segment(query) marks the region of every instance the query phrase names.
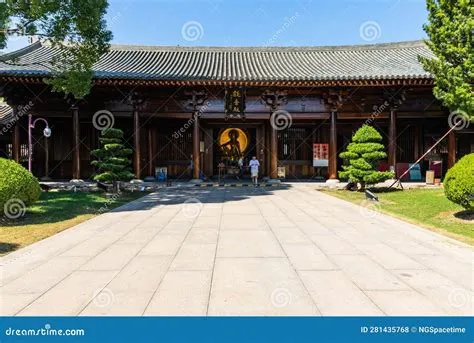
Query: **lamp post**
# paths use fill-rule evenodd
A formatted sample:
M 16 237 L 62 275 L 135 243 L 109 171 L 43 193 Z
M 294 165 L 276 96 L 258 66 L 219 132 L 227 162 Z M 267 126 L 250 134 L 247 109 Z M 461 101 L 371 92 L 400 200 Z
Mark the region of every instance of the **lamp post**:
M 33 152 L 32 133 L 32 129 L 36 127 L 35 126 L 38 121 L 42 121 L 44 122 L 46 126 L 43 132 L 44 137 L 48 138 L 50 137 L 52 132 L 47 121 L 46 120 L 42 118 L 38 118 L 33 121 L 32 115 L 30 113 L 28 116 L 28 144 L 29 142 L 28 151 L 28 169 L 30 173 L 32 170 L 32 158 Z

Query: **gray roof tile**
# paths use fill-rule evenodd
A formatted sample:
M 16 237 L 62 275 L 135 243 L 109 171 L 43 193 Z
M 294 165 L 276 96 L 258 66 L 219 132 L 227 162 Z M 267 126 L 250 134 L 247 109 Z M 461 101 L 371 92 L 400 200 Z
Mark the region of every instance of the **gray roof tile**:
M 418 60 L 418 55 L 434 57 L 423 41 L 406 42 L 368 45 L 321 47 L 167 47 L 112 45 L 110 50 L 93 67 L 97 78 L 141 79 L 154 80 L 181 80 L 197 81 L 202 80 L 225 81 L 298 81 L 386 79 L 431 78 L 430 74 L 424 71 Z M 41 76 L 49 73 L 49 62 L 56 51 L 45 43 L 36 43 L 32 45 L 7 55 L 18 58 L 16 66 L 0 62 L 0 75 Z

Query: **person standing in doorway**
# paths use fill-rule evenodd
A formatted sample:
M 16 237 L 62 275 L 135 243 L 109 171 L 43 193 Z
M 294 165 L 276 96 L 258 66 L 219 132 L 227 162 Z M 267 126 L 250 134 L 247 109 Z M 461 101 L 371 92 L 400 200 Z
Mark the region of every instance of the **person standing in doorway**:
M 258 178 L 259 166 L 260 166 L 259 162 L 256 157 L 257 156 L 253 156 L 252 159 L 249 164 L 253 185 L 256 186 L 258 185 Z
M 242 176 L 243 178 L 243 172 L 244 164 L 243 157 L 241 156 L 238 161 L 238 165 L 239 171 L 237 178 L 239 180 Z

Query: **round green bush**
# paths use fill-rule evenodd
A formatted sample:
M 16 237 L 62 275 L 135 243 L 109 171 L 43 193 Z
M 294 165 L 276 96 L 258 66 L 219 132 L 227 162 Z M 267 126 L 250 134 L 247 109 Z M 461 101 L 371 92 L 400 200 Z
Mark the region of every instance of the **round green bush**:
M 466 209 L 474 209 L 474 153 L 470 154 L 465 156 L 458 161 L 447 173 L 444 180 L 444 191 L 447 198 L 451 201 L 460 205 Z
M 23 201 L 25 205 L 29 205 L 39 199 L 41 191 L 39 183 L 37 179 L 21 165 L 11 160 L 0 158 L 0 218 L 3 213 L 5 203 L 11 199 L 17 199 Z

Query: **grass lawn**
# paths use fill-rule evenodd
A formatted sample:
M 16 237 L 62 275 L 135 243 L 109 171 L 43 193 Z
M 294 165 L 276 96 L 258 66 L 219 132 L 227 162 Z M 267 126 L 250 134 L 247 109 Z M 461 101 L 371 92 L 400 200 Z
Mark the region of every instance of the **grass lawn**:
M 376 191 L 380 202 L 380 211 L 422 226 L 472 245 L 474 245 L 474 211 L 466 212 L 462 207 L 451 202 L 445 197 L 443 189 L 439 189 L 411 189 L 388 191 L 380 190 Z M 365 198 L 364 193 L 341 190 L 324 190 L 324 192 L 354 203 L 360 205 Z M 470 216 L 470 220 L 464 219 Z
M 28 245 L 53 235 L 89 219 L 97 215 L 136 199 L 146 194 L 140 192 L 123 193 L 115 200 L 108 200 L 102 193 L 60 192 L 51 192 L 47 193 L 42 193 L 39 201 L 27 209 L 26 215 L 18 219 L 9 221 L 0 221 L 0 256 Z

